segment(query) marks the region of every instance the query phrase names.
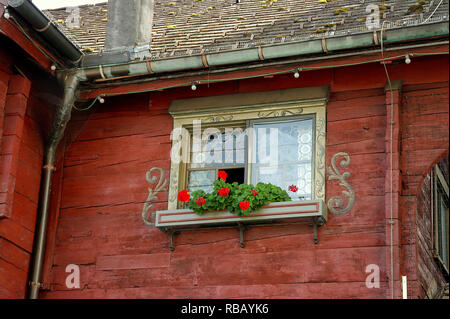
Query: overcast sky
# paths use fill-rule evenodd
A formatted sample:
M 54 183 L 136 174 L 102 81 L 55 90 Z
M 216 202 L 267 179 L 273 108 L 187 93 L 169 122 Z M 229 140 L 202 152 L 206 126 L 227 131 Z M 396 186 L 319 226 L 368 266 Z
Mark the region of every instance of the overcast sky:
M 106 2 L 106 0 L 32 0 L 32 1 L 38 8 L 42 10 L 46 9 L 59 8 L 73 6 L 88 4 L 93 4 L 97 3 Z

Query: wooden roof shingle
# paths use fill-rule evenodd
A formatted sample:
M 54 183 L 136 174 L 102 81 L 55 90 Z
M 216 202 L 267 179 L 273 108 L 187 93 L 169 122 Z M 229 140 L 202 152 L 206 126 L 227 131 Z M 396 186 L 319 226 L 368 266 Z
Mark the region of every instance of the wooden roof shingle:
M 302 40 L 324 36 L 329 37 L 367 31 L 366 22 L 368 5 L 377 5 L 380 13 L 381 21 L 387 20 L 393 25 L 399 26 L 424 22 L 448 20 L 449 0 L 388 0 L 384 1 L 354 0 L 242 0 L 237 5 L 235 0 L 155 0 L 154 21 L 152 32 L 151 53 L 153 58 L 162 58 L 168 56 L 190 55 L 204 51 L 210 52 L 268 44 Z M 44 11 L 52 19 L 65 34 L 87 54 L 102 52 L 105 43 L 108 8 L 107 2 L 94 5 L 79 6 L 79 27 L 69 21 L 70 10 L 64 8 Z

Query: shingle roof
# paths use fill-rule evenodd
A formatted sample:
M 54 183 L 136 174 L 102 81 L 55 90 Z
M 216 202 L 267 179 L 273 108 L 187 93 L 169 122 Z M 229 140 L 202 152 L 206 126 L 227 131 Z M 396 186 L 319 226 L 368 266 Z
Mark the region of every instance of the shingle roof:
M 386 24 L 387 28 L 436 21 L 448 20 L 449 0 L 388 0 L 384 1 L 366 0 L 240 0 L 240 4 L 236 5 L 236 0 L 155 0 L 154 17 L 151 48 L 152 58 L 196 54 L 205 51 L 211 52 L 266 44 L 305 40 L 317 37 L 330 37 L 367 31 L 365 21 L 367 16 L 366 7 L 371 4 L 378 5 L 382 21 L 387 20 L 392 24 Z M 80 6 L 80 27 L 69 27 L 66 20 L 70 13 L 65 8 L 46 11 L 47 15 L 59 25 L 63 32 L 87 53 L 96 53 L 103 50 L 106 34 L 108 3 Z

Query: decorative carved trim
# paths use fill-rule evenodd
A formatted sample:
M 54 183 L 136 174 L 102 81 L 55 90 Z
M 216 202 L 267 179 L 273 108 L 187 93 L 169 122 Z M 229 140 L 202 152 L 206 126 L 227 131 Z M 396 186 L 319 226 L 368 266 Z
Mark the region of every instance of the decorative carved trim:
M 348 167 L 351 161 L 350 157 L 347 153 L 343 152 L 339 152 L 334 155 L 331 160 L 331 167 L 328 167 L 328 173 L 330 174 L 328 178 L 329 181 L 335 180 L 339 180 L 339 185 L 344 187 L 348 190 L 343 190 L 342 193 L 347 199 L 347 204 L 348 205 L 344 206 L 345 200 L 339 196 L 335 196 L 330 198 L 327 203 L 328 209 L 335 215 L 343 215 L 349 212 L 352 208 L 354 204 L 355 198 L 355 193 L 352 186 L 345 180 L 351 176 L 350 172 L 344 172 L 342 175 L 337 167 L 336 162 L 339 157 L 343 157 L 345 158 L 338 163 L 343 168 Z
M 258 112 L 257 116 L 260 118 L 280 117 L 282 117 L 294 115 L 299 115 L 303 113 L 303 109 L 302 108 L 298 108 L 300 109 L 294 111 L 288 110 L 283 110 L 271 111 L 266 113 L 262 112 Z
M 149 190 L 149 194 L 143 208 L 142 216 L 144 223 L 149 226 L 155 226 L 154 219 L 151 221 L 148 220 L 149 211 L 153 206 L 152 202 L 158 199 L 156 195 L 161 191 L 167 189 L 167 180 L 165 177 L 165 170 L 159 167 L 152 167 L 146 174 L 146 181 L 151 185 L 157 184 L 153 189 L 150 186 Z M 159 171 L 159 180 L 157 176 L 153 176 L 153 171 Z
M 231 115 L 227 116 L 212 116 L 205 118 L 201 119 L 202 122 L 209 123 L 215 123 L 220 122 L 231 121 L 233 120 L 233 116 Z
M 175 165 L 174 165 L 173 169 L 171 169 L 170 183 L 169 190 L 169 196 L 168 200 L 169 202 L 169 206 L 170 208 L 170 204 L 174 204 L 176 207 L 177 201 L 177 197 L 179 180 L 178 178 L 179 164 Z
M 316 136 L 316 166 L 315 172 L 316 170 L 315 183 L 315 199 L 321 199 L 325 200 L 325 168 L 326 164 L 325 161 L 325 150 L 326 152 L 325 145 L 326 136 L 325 129 L 325 120 L 322 118 L 317 119 Z

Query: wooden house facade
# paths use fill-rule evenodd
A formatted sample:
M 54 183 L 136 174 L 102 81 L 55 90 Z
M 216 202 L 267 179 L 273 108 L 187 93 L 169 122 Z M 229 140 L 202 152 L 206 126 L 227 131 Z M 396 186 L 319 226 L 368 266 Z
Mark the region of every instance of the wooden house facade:
M 44 38 L 14 3 L 0 8 L 0 145 L 1 153 L 0 252 L 0 298 L 25 298 L 31 289 L 40 298 L 365 298 L 370 299 L 411 298 L 440 298 L 448 285 L 448 225 L 449 145 L 448 2 L 384 1 L 379 27 L 352 32 L 366 17 L 367 2 L 352 6 L 353 1 L 211 1 L 173 0 L 173 4 L 155 1 L 151 58 L 114 63 L 112 57 L 102 52 L 106 24 L 112 19 L 107 4 L 80 7 L 81 27 L 69 29 L 66 10 L 49 11 L 60 32 L 72 40 L 82 54 L 81 64 L 75 64 Z M 199 217 L 184 218 L 183 228 L 164 227 L 162 213 L 183 212 L 176 195 L 183 189 L 209 188 L 221 168 L 242 183 L 270 182 L 285 189 L 293 183 L 301 189 L 292 198 L 300 205 L 317 203 L 319 218 L 278 220 L 275 215 L 262 223 L 246 223 L 245 217 L 220 227 L 209 220 L 202 226 Z M 192 137 L 194 120 L 204 129 L 275 127 L 290 132 L 278 136 L 277 158 L 281 163 L 276 169 L 266 169 L 257 162 L 209 167 L 174 161 L 175 129 L 182 128 Z M 244 143 L 246 157 L 257 150 L 256 144 Z M 52 162 L 48 161 L 49 144 L 56 140 Z M 189 146 L 183 156 L 192 159 L 197 155 Z M 387 28 L 382 21 L 403 21 Z M 48 210 L 43 234 L 43 206 Z M 236 42 L 239 37 L 247 38 L 249 45 Z M 214 39 L 210 51 L 203 41 Z M 41 237 L 42 255 L 36 252 Z M 68 117 L 62 105 L 70 105 Z M 301 214 L 307 211 L 295 208 L 295 213 Z M 221 43 L 225 49 L 212 50 Z

